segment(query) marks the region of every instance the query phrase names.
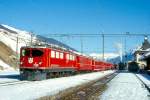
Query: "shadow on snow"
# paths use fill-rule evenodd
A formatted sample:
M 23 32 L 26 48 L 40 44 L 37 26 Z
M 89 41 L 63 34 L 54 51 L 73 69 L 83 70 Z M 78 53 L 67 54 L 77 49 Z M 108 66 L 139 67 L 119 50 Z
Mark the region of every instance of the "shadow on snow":
M 0 75 L 0 78 L 4 78 L 15 79 L 20 79 L 20 75 L 16 74 L 14 75 Z

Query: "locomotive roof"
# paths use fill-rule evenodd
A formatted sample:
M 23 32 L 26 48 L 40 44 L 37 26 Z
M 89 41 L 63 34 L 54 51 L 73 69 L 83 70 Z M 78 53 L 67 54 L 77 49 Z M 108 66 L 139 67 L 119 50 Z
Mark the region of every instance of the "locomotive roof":
M 44 36 L 38 35 L 36 36 L 40 41 L 45 42 L 48 44 L 50 44 L 58 46 L 61 48 L 65 48 L 69 50 L 77 51 L 77 50 L 63 43 L 56 40 L 52 38 L 42 37 Z
M 90 56 L 79 52 L 73 48 L 67 45 L 52 38 L 43 37 L 43 36 L 38 35 L 36 36 L 40 42 L 39 43 L 43 44 L 41 45 L 36 45 L 38 44 L 31 46 L 25 46 L 21 48 L 49 48 L 47 47 L 52 48 L 58 50 L 63 50 L 67 52 L 71 52 L 75 54 L 79 54 L 78 55 L 90 58 L 93 58 Z

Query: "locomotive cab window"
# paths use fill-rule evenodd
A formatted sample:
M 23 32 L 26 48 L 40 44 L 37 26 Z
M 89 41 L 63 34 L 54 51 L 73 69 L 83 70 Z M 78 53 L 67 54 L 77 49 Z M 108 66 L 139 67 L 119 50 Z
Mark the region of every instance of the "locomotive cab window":
M 45 53 L 41 50 L 35 49 L 36 50 L 32 50 L 32 56 L 35 57 L 41 56 Z

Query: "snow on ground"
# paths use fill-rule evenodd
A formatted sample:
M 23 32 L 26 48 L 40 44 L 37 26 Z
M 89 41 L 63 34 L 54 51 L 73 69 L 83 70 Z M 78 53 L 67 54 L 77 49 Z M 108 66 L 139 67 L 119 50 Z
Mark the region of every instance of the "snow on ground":
M 0 72 L 0 76 L 7 75 L 19 75 L 19 70 L 5 70 Z M 0 80 L 0 82 L 1 82 L 1 81 Z
M 95 72 L 91 73 L 78 75 L 74 76 L 58 78 L 49 79 L 49 80 L 38 81 L 27 83 L 14 85 L 6 86 L 0 86 L 0 100 L 20 100 L 35 99 L 44 96 L 48 95 L 52 95 L 58 93 L 63 90 L 72 87 L 74 87 L 81 84 L 97 79 L 102 77 L 106 75 L 115 72 L 110 70 L 110 71 L 99 72 Z
M 150 100 L 150 98 L 148 96 L 149 94 L 147 90 L 146 91 L 146 87 L 145 89 L 142 84 L 139 80 L 134 74 L 130 73 L 126 73 L 128 72 L 124 73 L 120 73 L 111 81 L 110 82 L 109 84 L 108 82 L 108 89 L 100 96 L 100 100 Z
M 137 74 L 138 77 L 146 84 L 150 87 L 150 75 L 146 74 Z

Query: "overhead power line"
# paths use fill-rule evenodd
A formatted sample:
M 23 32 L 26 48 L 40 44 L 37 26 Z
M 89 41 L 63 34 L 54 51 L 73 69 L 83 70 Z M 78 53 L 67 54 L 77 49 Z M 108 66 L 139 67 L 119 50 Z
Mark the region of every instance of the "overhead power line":
M 133 37 L 138 36 L 142 37 L 140 36 L 145 37 L 150 36 L 150 34 L 143 33 L 141 34 L 142 33 L 139 34 L 135 33 L 137 34 L 134 33 L 126 32 L 122 34 L 105 34 L 101 33 L 97 34 L 47 34 L 48 37 L 79 37 L 77 38 L 86 37 L 93 38 L 102 37 L 102 52 L 103 56 L 102 54 L 103 60 L 106 60 L 104 58 L 105 54 L 104 56 L 105 50 L 104 46 L 105 48 L 105 42 L 104 44 L 105 40 L 105 37 L 125 37 L 125 49 L 124 47 L 126 53 L 126 37 L 129 36 Z M 81 52 L 83 52 L 83 41 L 81 38 Z
M 125 33 L 127 34 L 47 34 L 48 36 L 55 37 L 95 37 L 100 36 L 104 37 L 102 36 L 106 37 L 104 36 L 109 37 L 110 36 L 111 37 L 115 36 L 116 37 L 121 36 L 119 37 L 126 36 L 150 36 L 150 34 L 132 34 L 128 32 Z

